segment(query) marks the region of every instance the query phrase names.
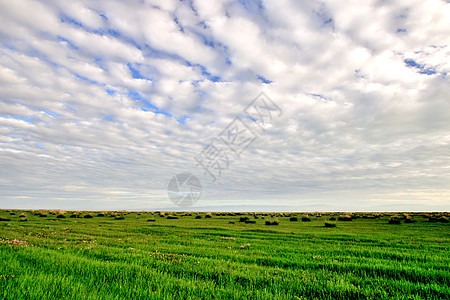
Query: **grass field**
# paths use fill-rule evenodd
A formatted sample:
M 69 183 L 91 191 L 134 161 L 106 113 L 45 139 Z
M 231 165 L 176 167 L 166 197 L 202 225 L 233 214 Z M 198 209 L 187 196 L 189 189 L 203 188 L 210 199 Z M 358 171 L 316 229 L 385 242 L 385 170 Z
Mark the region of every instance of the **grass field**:
M 268 214 L 198 213 L 104 212 L 9 211 L 2 210 L 0 216 L 0 299 L 450 299 L 450 226 L 447 213 L 401 215 L 356 213 L 338 218 L 340 214 Z

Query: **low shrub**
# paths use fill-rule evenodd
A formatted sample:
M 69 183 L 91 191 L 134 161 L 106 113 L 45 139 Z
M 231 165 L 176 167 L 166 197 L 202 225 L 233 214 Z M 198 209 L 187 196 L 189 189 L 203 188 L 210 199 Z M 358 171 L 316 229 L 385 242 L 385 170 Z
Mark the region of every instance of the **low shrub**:
M 154 222 L 157 220 L 155 219 L 147 219 L 147 222 Z
M 388 223 L 389 224 L 401 224 L 401 220 L 396 218 L 391 218 Z
M 249 218 L 247 217 L 240 217 L 239 222 L 245 222 L 249 220 Z
M 7 218 L 1 217 L 0 217 L 0 221 L 10 221 L 12 220 Z
M 336 227 L 336 223 L 333 223 L 325 222 L 325 227 L 329 228 L 334 227 Z
M 338 219 L 338 221 L 352 221 L 352 216 L 350 215 L 342 215 L 344 216 L 339 216 Z
M 106 215 L 103 213 L 99 213 L 98 212 L 97 217 L 103 217 Z
M 122 220 L 126 218 L 122 215 L 118 215 L 120 216 L 117 216 L 113 219 L 118 220 Z
M 443 216 L 444 217 L 440 217 L 438 220 L 438 222 L 445 223 L 449 223 L 449 221 L 447 217 Z
M 195 219 L 202 219 L 202 216 L 201 215 L 197 215 L 196 214 Z
M 56 218 L 65 218 L 67 217 L 63 214 L 61 213 L 57 215 Z
M 47 214 L 45 213 L 41 213 L 40 212 L 39 217 L 47 217 Z
M 180 219 L 176 216 L 172 215 L 168 215 L 167 218 L 168 219 Z
M 303 216 L 305 217 L 302 217 L 302 219 L 300 219 L 304 222 L 308 222 L 312 220 L 307 216 Z
M 290 217 L 290 219 L 288 220 L 293 221 L 298 221 L 298 218 L 296 217 Z
M 19 218 L 26 218 L 26 215 L 23 213 L 19 215 Z
M 336 221 L 336 218 L 334 217 L 329 218 L 330 221 Z
M 84 218 L 93 218 L 93 215 L 89 213 L 85 215 L 84 214 Z
M 205 218 L 212 218 L 212 217 L 211 213 L 209 213 L 205 215 Z
M 267 220 L 266 222 L 265 220 L 265 225 L 279 225 L 279 222 L 277 218 L 276 218 L 271 221 Z

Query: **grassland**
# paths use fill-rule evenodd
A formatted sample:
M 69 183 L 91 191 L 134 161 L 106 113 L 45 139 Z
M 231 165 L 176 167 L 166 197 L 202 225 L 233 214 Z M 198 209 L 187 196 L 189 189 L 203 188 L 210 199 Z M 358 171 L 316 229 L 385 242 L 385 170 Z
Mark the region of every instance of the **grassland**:
M 0 299 L 450 299 L 450 233 L 447 214 L 414 214 L 404 215 L 355 213 L 345 216 L 337 214 L 266 214 L 204 213 L 106 212 L 4 211 L 0 213 Z

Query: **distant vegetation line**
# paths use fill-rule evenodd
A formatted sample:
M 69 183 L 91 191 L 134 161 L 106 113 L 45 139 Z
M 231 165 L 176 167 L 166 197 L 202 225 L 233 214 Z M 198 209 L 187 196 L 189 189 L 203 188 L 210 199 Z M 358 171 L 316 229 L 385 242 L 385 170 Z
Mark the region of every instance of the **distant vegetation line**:
M 0 299 L 262 299 L 450 299 L 450 213 L 241 213 L 88 211 L 29 210 L 0 210 Z

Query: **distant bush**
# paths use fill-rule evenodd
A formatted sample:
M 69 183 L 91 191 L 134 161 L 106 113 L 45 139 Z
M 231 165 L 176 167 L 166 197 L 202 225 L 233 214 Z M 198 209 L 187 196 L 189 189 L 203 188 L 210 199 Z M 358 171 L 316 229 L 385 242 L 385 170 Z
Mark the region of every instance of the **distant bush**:
M 303 216 L 301 220 L 304 222 L 312 221 L 311 220 L 308 216 L 304 216 L 304 218 Z
M 202 216 L 201 215 L 197 215 L 196 214 L 195 219 L 202 219 Z
M 391 224 L 401 224 L 401 220 L 397 218 L 391 218 L 388 223 Z
M 26 218 L 26 215 L 23 213 L 19 215 L 19 218 Z
M 84 218 L 93 218 L 93 215 L 89 213 L 85 215 L 84 214 Z
M 249 218 L 247 217 L 240 217 L 239 222 L 245 222 L 249 220 Z
M 10 221 L 12 220 L 7 218 L 1 217 L 0 217 L 0 221 Z
M 16 213 L 15 212 L 11 212 L 10 215 L 16 215 Z
M 205 216 L 205 218 L 212 218 L 212 217 L 211 213 L 207 213 Z
M 336 227 L 336 223 L 333 223 L 325 222 L 325 227 L 331 228 L 332 227 Z
M 69 218 L 76 218 L 79 216 L 76 214 L 72 214 L 72 216 L 71 214 Z
M 118 215 L 120 216 L 117 216 L 113 219 L 118 220 L 122 220 L 126 218 L 122 215 Z
M 157 220 L 155 219 L 147 219 L 147 222 L 154 222 Z
M 26 222 L 29 220 L 25 218 L 26 219 L 19 219 L 19 222 Z
M 103 217 L 106 215 L 103 213 L 99 213 L 98 212 L 97 217 Z
M 329 218 L 330 221 L 336 221 L 336 218 L 334 217 Z
M 47 217 L 47 214 L 45 213 L 39 213 L 39 217 Z
M 230 221 L 229 224 L 235 224 L 235 222 L 234 221 Z
M 172 215 L 168 215 L 167 218 L 168 219 L 180 219 L 176 216 Z
M 290 219 L 288 220 L 293 221 L 298 221 L 298 218 L 296 217 L 290 217 Z
M 279 225 L 279 222 L 275 220 L 273 221 L 267 221 L 269 220 L 265 221 L 265 225 Z
M 449 223 L 449 221 L 447 217 L 443 216 L 444 217 L 440 217 L 438 220 L 438 222 L 445 223 Z
M 350 215 L 342 215 L 344 216 L 339 216 L 338 219 L 338 221 L 352 221 L 352 216 Z
M 57 215 L 56 218 L 65 218 L 67 217 L 63 214 L 61 213 Z

